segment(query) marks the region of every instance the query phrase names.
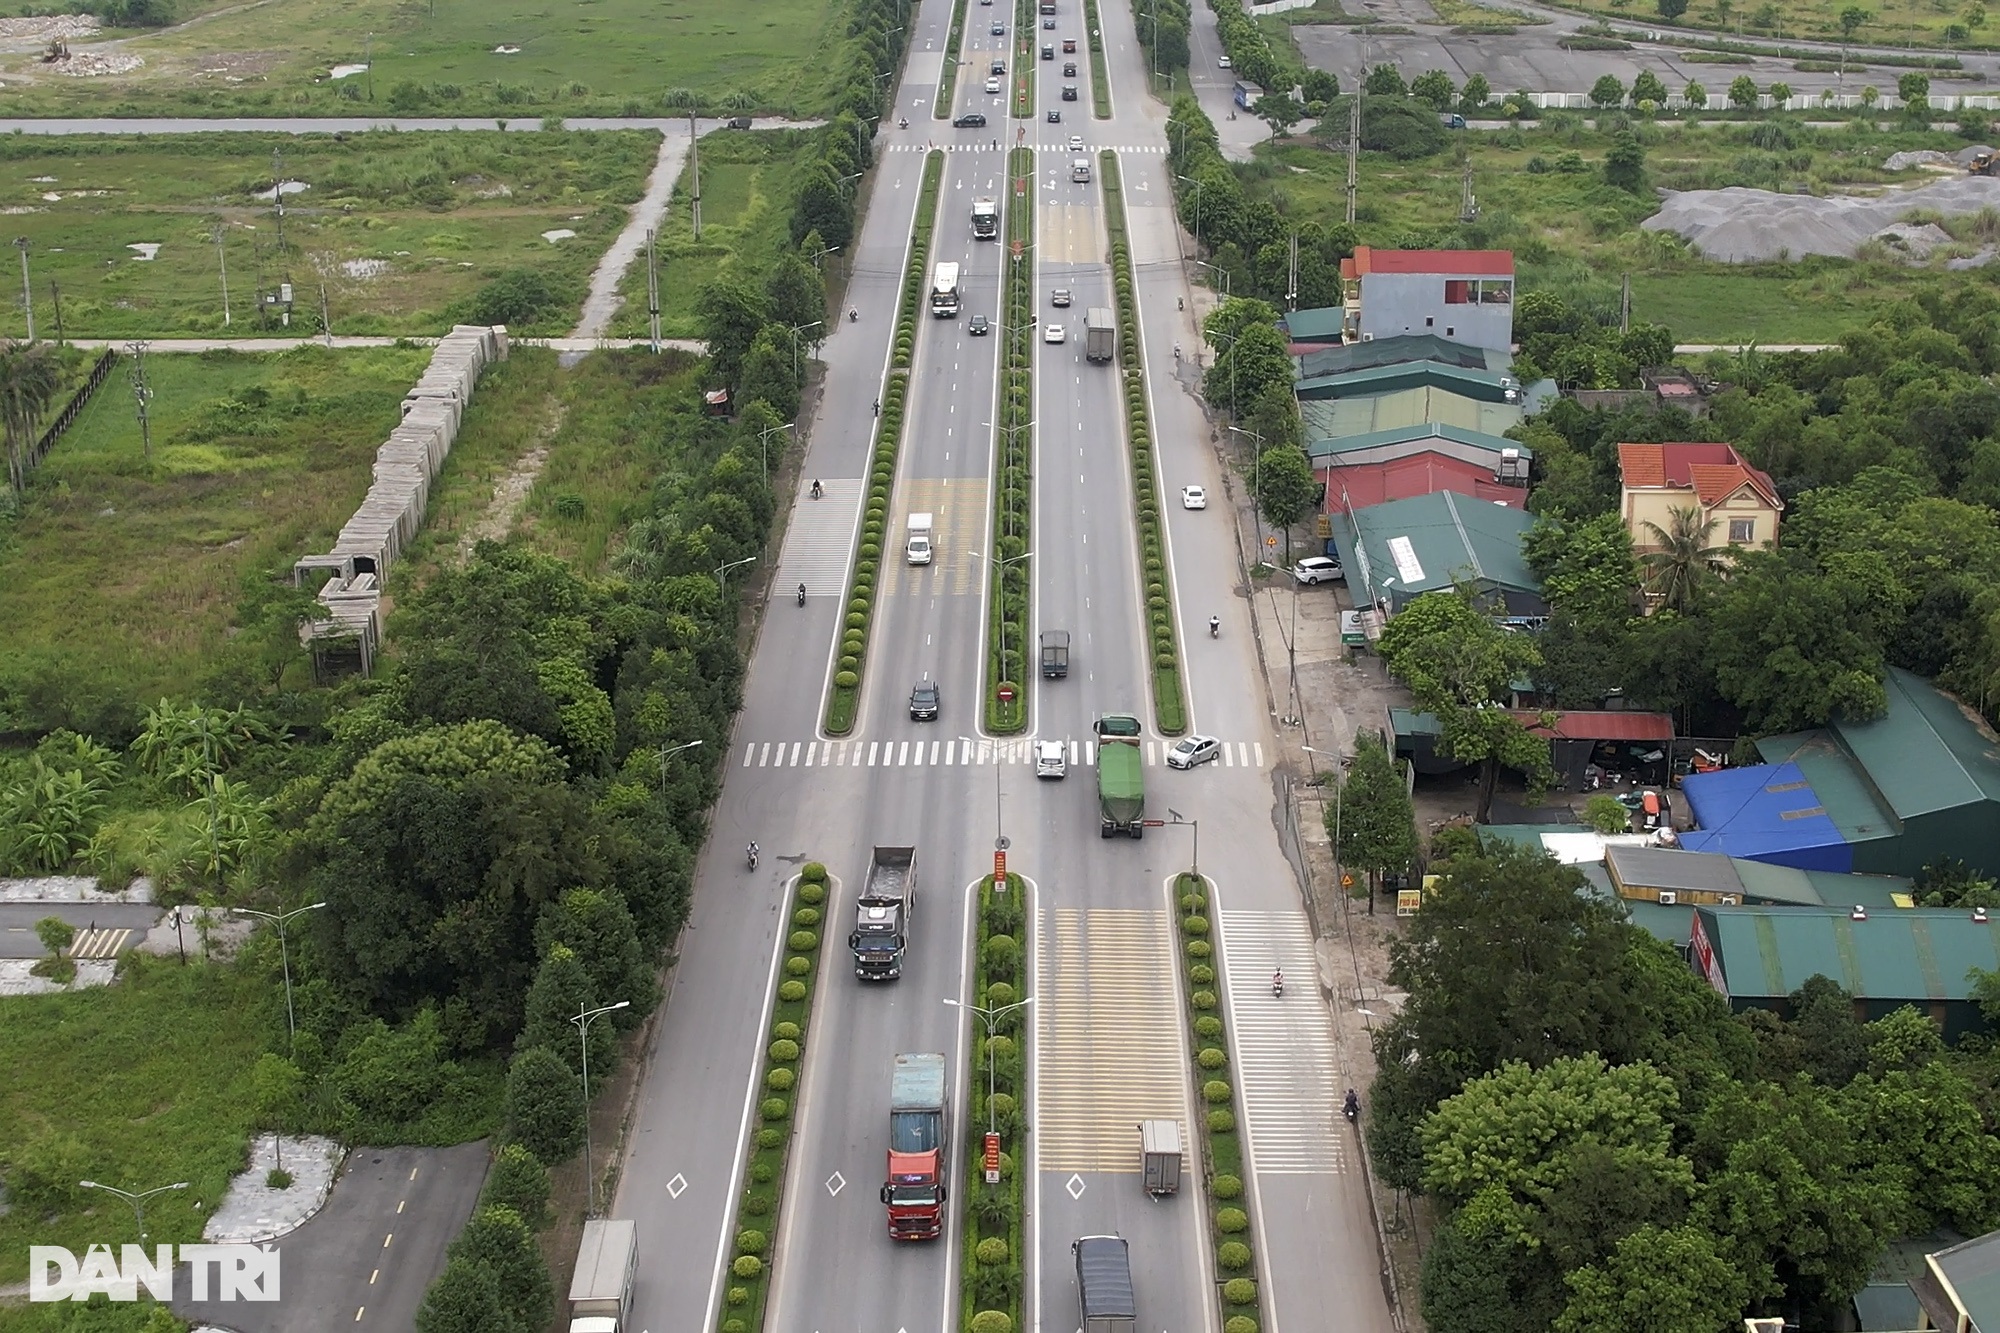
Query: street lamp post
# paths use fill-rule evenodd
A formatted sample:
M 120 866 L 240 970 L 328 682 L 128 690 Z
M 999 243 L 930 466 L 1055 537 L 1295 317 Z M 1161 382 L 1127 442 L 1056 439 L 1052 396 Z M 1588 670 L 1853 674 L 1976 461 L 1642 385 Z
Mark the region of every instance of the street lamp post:
M 997 559 L 981 552 L 968 550 L 967 555 L 987 561 L 996 566 L 996 595 L 1000 599 L 998 627 L 999 662 L 1002 679 L 1006 679 L 1005 644 L 1006 611 L 1005 604 L 1004 574 L 1006 565 L 1030 558 L 1034 552 L 1025 551 L 1013 556 Z
M 759 432 L 760 444 L 760 455 L 764 482 L 768 487 L 768 435 L 782 431 L 795 430 L 797 422 L 790 422 L 768 428 Z M 794 332 L 795 352 L 795 369 L 798 349 L 796 332 Z
M 718 568 L 714 572 L 717 578 L 719 591 L 726 597 L 726 575 L 729 570 L 747 565 L 756 561 L 757 555 L 752 555 L 739 560 L 730 562 Z
M 674 754 L 702 745 L 705 741 L 697 739 L 692 741 L 662 749 L 658 754 L 662 783 L 662 793 L 663 805 L 667 797 L 666 783 L 667 777 L 667 759 Z
M 1191 872 L 1198 880 L 1200 877 L 1198 855 L 1199 842 L 1198 819 L 1190 820 L 1185 818 L 1178 812 L 1170 808 L 1168 824 L 1175 826 L 1186 825 L 1192 828 L 1193 842 Z
M 1034 997 L 1030 996 L 1011 1004 L 989 1008 L 970 1004 L 946 996 L 943 1002 L 950 1006 L 968 1011 L 981 1017 L 986 1028 L 988 1040 L 989 1094 L 987 1102 L 988 1114 L 988 1133 L 996 1132 L 992 1105 L 997 1082 L 991 1041 L 998 1033 L 998 1023 L 1001 1018 L 1014 1011 L 1026 1008 L 1034 1003 Z
M 1183 175 L 1177 175 L 1175 179 L 1187 182 L 1195 188 L 1194 208 L 1195 208 L 1194 238 L 1198 248 L 1200 244 L 1199 225 L 1201 192 L 1205 182 Z
M 1262 563 L 1264 559 L 1264 538 L 1261 525 L 1261 454 L 1263 450 L 1263 438 L 1256 432 L 1230 424 L 1226 429 L 1234 433 L 1248 436 L 1254 441 L 1253 464 L 1253 520 L 1255 524 L 1257 562 Z M 1232 356 L 1232 380 L 1235 360 Z
M 286 925 L 290 918 L 328 906 L 323 900 L 281 913 L 272 913 L 250 908 L 234 907 L 227 910 L 240 914 L 255 916 L 276 923 L 281 943 L 281 956 L 286 993 L 289 1043 L 291 1054 L 295 1055 L 296 1033 L 292 988 L 289 972 L 288 949 Z
M 1231 276 L 1230 271 L 1208 261 L 1190 260 L 1191 265 L 1208 270 L 1212 274 L 1220 277 L 1225 298 L 1231 297 Z
M 594 1186 L 595 1180 L 590 1129 L 590 1101 L 588 1067 L 588 1030 L 591 1023 L 604 1014 L 629 1007 L 629 1000 L 587 1010 L 580 1007 L 579 1014 L 569 1020 L 578 1027 L 581 1042 L 582 1068 L 583 1108 L 586 1136 L 585 1166 L 587 1178 L 587 1209 L 589 1215 L 595 1216 Z
M 1345 886 L 1342 882 L 1343 870 L 1340 845 L 1344 794 L 1344 775 L 1349 763 L 1347 758 L 1337 753 L 1322 751 L 1303 744 L 1300 748 L 1308 754 L 1328 758 L 1336 772 L 1336 817 L 1333 835 L 1333 851 L 1336 873 L 1336 887 L 1345 903 Z M 1374 901 L 1371 887 L 1369 898 L 1369 913 L 1374 913 Z M 1313 777 L 1318 776 L 1314 768 Z
M 1008 434 L 1008 459 L 1012 459 L 1015 446 L 1015 437 L 1020 431 L 1031 430 L 1037 423 L 1033 418 L 1028 421 L 1014 425 L 1004 425 L 994 424 L 993 429 Z M 1002 535 L 1010 538 L 1013 534 L 1011 528 L 1013 513 L 1012 506 L 1003 506 L 1008 526 Z
M 995 773 L 995 804 L 996 826 L 995 851 L 1006 851 L 1008 843 L 1003 830 L 1001 798 L 1001 775 L 997 740 L 985 742 L 960 734 L 959 741 L 976 749 L 983 744 L 990 744 L 993 748 L 993 765 Z M 995 878 L 994 889 L 997 894 L 1006 893 L 1005 881 Z
M 147 1238 L 144 1223 L 144 1201 L 152 1197 L 167 1192 L 188 1189 L 189 1182 L 180 1182 L 144 1191 L 134 1192 L 86 1179 L 78 1182 L 81 1187 L 108 1192 L 124 1199 L 134 1207 L 139 1230 L 139 1239 L 142 1244 Z

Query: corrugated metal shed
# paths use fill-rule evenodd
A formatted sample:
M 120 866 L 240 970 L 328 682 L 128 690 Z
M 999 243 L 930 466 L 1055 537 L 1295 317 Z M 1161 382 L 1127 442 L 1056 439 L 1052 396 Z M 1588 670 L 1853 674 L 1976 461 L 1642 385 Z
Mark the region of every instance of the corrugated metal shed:
M 1419 334 L 1384 338 L 1317 348 L 1296 357 L 1298 378 L 1303 379 L 1392 364 L 1425 361 L 1503 372 L 1510 370 L 1512 358 L 1511 352 L 1462 344 L 1432 335 Z M 1296 341 L 1308 341 L 1293 335 Z
M 1376 366 L 1314 377 L 1297 382 L 1295 392 L 1300 401 L 1339 400 L 1377 395 L 1419 387 L 1441 389 L 1489 404 L 1509 402 L 1519 405 L 1521 387 L 1511 374 L 1426 360 Z
M 1308 400 L 1299 402 L 1306 439 L 1354 436 L 1376 431 L 1435 423 L 1500 437 L 1523 420 L 1523 408 L 1518 404 L 1479 401 L 1438 387 L 1421 387 L 1335 400 Z
M 1481 465 L 1488 470 L 1497 472 L 1506 453 L 1512 449 L 1521 460 L 1533 460 L 1534 452 L 1530 447 L 1504 437 L 1432 422 L 1420 423 L 1341 437 L 1308 435 L 1305 450 L 1316 467 L 1385 461 L 1417 452 L 1434 452 Z
M 1452 587 L 1461 578 L 1504 597 L 1510 616 L 1545 614 L 1539 583 L 1522 554 L 1522 538 L 1537 520 L 1519 510 L 1443 492 L 1356 510 L 1335 526 L 1336 539 L 1346 568 L 1349 588 L 1359 606 L 1386 602 L 1395 611 L 1423 592 Z

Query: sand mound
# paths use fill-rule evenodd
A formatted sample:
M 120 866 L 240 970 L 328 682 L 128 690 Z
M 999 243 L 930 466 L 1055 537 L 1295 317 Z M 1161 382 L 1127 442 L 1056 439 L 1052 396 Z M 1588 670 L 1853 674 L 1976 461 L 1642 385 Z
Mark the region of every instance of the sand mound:
M 1986 207 L 2000 208 L 2000 179 L 1965 176 L 1867 198 L 1845 196 L 1821 198 L 1737 187 L 1668 194 L 1659 213 L 1641 222 L 1642 229 L 1677 233 L 1706 258 L 1731 263 L 1752 263 L 1815 255 L 1852 257 L 1862 243 L 1918 209 L 1949 216 L 1975 213 Z

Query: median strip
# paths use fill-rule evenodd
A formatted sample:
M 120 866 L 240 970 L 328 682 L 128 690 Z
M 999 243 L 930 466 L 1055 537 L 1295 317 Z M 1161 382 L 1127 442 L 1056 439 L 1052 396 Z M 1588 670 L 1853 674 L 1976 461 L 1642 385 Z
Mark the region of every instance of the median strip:
M 718 1333 L 761 1333 L 771 1284 L 771 1231 L 780 1212 L 805 1040 L 808 1032 L 827 891 L 827 872 L 820 862 L 807 862 L 790 885 L 786 903 L 791 927 L 771 1009 L 768 1043 L 759 1070 L 761 1097 L 735 1221 L 737 1227 Z
M 954 4 L 947 45 L 943 59 L 939 82 L 934 101 L 933 118 L 946 118 L 950 116 L 955 96 L 955 88 L 962 47 L 962 41 L 968 0 L 954 0 Z
M 1158 476 L 1150 432 L 1149 413 L 1137 325 L 1136 302 L 1120 174 L 1116 154 L 1107 149 L 1099 155 L 1107 229 L 1110 238 L 1118 325 L 1118 350 L 1123 377 L 1127 435 L 1146 594 L 1146 613 L 1151 642 L 1151 668 L 1156 725 L 1163 734 L 1178 735 L 1186 729 L 1185 703 L 1180 668 L 1171 571 L 1164 557 L 1163 522 L 1158 505 Z
M 1216 986 L 1222 963 L 1212 941 L 1212 920 L 1206 879 L 1184 872 L 1175 879 L 1176 904 L 1183 945 L 1181 973 L 1192 1072 L 1206 1110 L 1200 1129 L 1210 1205 L 1209 1226 L 1219 1280 L 1217 1294 L 1225 1333 L 1259 1333 L 1261 1315 L 1259 1283 L 1249 1275 L 1254 1269 L 1253 1237 L 1248 1210 L 1242 1204 L 1244 1166 L 1239 1124 L 1241 1112 L 1229 1074 L 1228 1042 Z
M 862 527 L 846 600 L 840 652 L 827 703 L 824 728 L 831 735 L 846 735 L 854 725 L 886 523 L 896 470 L 910 371 L 926 282 L 927 264 L 944 161 L 943 151 L 934 149 L 926 158 L 895 329 L 890 372 L 883 393 Z
M 960 1197 L 964 1216 L 961 1290 L 962 1326 L 970 1333 L 1010 1333 L 1023 1326 L 1024 1117 L 1022 1103 L 1027 998 L 1017 998 L 1020 980 L 1028 975 L 1025 883 L 1019 875 L 1007 874 L 997 888 L 991 875 L 980 882 L 973 980 L 975 1003 L 964 1005 L 974 1026 L 974 1058 L 966 1068 L 967 1145 Z
M 1112 113 L 1110 104 L 1108 70 L 1103 47 L 1101 23 L 1096 0 L 1082 0 L 1086 26 L 1086 35 L 1092 71 L 1093 105 L 1094 116 L 1099 119 L 1109 119 Z
M 1021 682 L 1027 657 L 1031 596 L 1031 491 L 1034 441 L 1033 342 L 1036 331 L 1033 255 L 1035 155 L 1025 147 L 1009 153 L 1010 192 L 1007 202 L 1003 350 L 993 481 L 992 543 L 987 557 L 989 596 L 986 728 L 996 734 L 1017 733 L 1026 725 L 1027 707 Z

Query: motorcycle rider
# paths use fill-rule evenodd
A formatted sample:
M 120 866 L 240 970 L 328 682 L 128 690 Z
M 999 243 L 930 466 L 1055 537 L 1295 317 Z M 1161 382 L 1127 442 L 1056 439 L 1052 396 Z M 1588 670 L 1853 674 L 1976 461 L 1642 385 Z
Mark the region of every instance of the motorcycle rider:
M 1359 1103 L 1357 1092 L 1350 1088 L 1346 1093 L 1343 1106 L 1343 1114 L 1351 1122 L 1358 1121 Z
M 812 482 L 811 489 L 811 497 L 816 500 L 821 499 L 823 494 L 822 484 L 817 478 Z
M 1219 615 L 1212 615 L 1209 622 L 1210 633 L 1212 638 L 1219 638 Z
M 1283 990 L 1284 982 L 1281 968 L 1276 968 L 1272 980 L 1272 990 L 1274 996 L 1280 996 Z

